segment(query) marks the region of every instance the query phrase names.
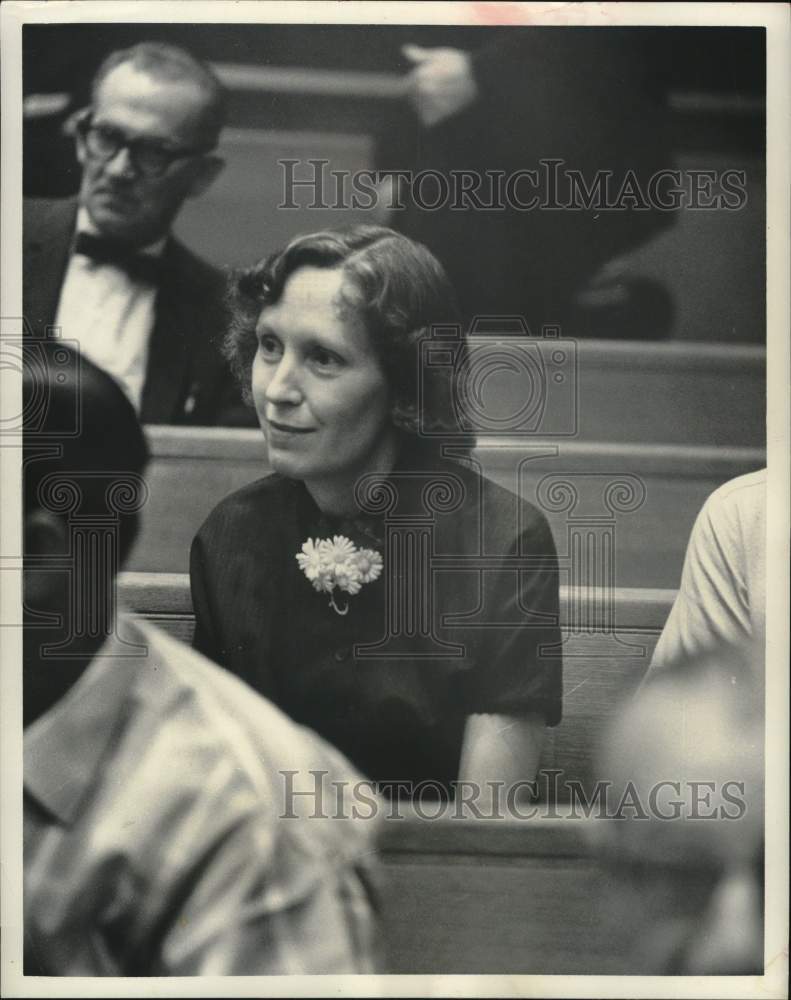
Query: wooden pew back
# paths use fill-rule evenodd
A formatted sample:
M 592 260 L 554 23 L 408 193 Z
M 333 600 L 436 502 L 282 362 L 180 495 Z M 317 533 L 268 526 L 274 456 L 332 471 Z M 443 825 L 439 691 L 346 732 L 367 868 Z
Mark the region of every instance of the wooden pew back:
M 542 800 L 564 802 L 574 797 L 574 787 L 590 798 L 597 778 L 592 769 L 595 750 L 607 723 L 636 689 L 644 675 L 675 594 L 671 591 L 618 589 L 614 595 L 614 632 L 610 635 L 601 630 L 572 631 L 568 624 L 571 617 L 571 605 L 578 595 L 564 586 L 561 590 L 561 620 L 564 642 L 563 658 L 564 696 L 563 720 L 559 726 L 548 731 L 539 778 L 539 793 Z M 124 573 L 120 577 L 120 600 L 129 610 L 146 618 L 186 642 L 191 642 L 194 626 L 188 580 L 185 575 Z
M 451 804 L 436 819 L 440 806 L 426 804 L 421 809 L 421 816 L 410 815 L 403 805 L 392 805 L 380 839 L 383 867 L 383 934 L 388 972 L 408 974 L 612 974 L 627 971 L 602 918 L 602 898 L 607 882 L 590 849 L 593 820 L 579 818 L 461 819 Z
M 594 514 L 608 522 L 614 535 L 615 581 L 621 587 L 677 587 L 686 544 L 694 519 L 707 496 L 722 482 L 762 466 L 765 457 L 760 449 L 542 441 L 531 438 L 503 439 L 483 436 L 474 455 L 483 473 L 542 508 L 550 520 L 560 557 L 569 554 L 569 533 L 576 519 Z M 191 539 L 213 507 L 226 495 L 269 472 L 262 436 L 256 430 L 190 429 L 150 426 L 147 431 L 153 457 L 146 475 L 150 495 L 143 513 L 142 533 L 127 565 L 132 570 L 147 572 L 186 572 Z M 579 497 L 573 509 L 550 510 L 552 485 L 566 481 Z M 628 511 L 613 504 L 607 485 L 625 481 L 636 498 Z

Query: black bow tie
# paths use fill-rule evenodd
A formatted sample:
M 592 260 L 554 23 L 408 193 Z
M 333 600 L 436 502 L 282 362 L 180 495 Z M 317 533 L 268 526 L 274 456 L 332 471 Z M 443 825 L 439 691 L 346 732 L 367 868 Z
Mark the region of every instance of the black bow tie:
M 110 264 L 124 271 L 134 280 L 144 283 L 157 284 L 161 273 L 161 260 L 152 256 L 136 252 L 120 243 L 85 232 L 79 232 L 75 238 L 74 253 L 86 256 L 99 263 Z

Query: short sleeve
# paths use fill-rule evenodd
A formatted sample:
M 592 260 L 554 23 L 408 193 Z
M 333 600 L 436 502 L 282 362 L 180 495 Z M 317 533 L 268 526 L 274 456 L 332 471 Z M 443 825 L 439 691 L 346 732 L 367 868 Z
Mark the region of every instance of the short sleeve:
M 527 558 L 530 568 L 517 570 L 506 568 L 484 574 L 484 606 L 492 609 L 492 624 L 484 630 L 467 691 L 468 713 L 492 713 L 510 715 L 541 714 L 550 727 L 560 723 L 562 708 L 562 663 L 559 621 L 559 574 L 556 551 L 550 527 L 543 515 L 532 507 L 528 524 L 506 555 Z
M 750 636 L 750 610 L 740 532 L 738 520 L 716 492 L 709 498 L 696 519 L 686 552 L 679 591 L 654 653 L 651 665 L 651 672 L 681 658 L 692 658 L 721 643 L 732 645 L 745 641 Z

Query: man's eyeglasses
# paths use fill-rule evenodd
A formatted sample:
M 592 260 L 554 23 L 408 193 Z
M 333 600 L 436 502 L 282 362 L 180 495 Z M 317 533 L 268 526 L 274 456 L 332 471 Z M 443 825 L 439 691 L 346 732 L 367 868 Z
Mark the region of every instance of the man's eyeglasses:
M 149 178 L 160 176 L 177 160 L 208 153 L 215 147 L 211 145 L 192 147 L 172 147 L 148 139 L 130 139 L 121 131 L 109 125 L 95 123 L 87 116 L 76 123 L 77 130 L 84 144 L 89 156 L 102 161 L 108 161 L 115 157 L 121 149 L 127 149 L 133 167 L 137 173 Z

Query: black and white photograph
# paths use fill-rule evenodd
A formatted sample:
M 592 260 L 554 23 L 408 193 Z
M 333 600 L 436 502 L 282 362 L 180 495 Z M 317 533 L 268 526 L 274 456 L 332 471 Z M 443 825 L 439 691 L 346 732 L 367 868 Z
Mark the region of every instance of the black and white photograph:
M 789 224 L 789 9 L 785 4 L 9 2 L 3 5 L 0 609 L 3 711 L 3 995 L 11 996 L 421 996 L 784 997 L 788 989 Z

